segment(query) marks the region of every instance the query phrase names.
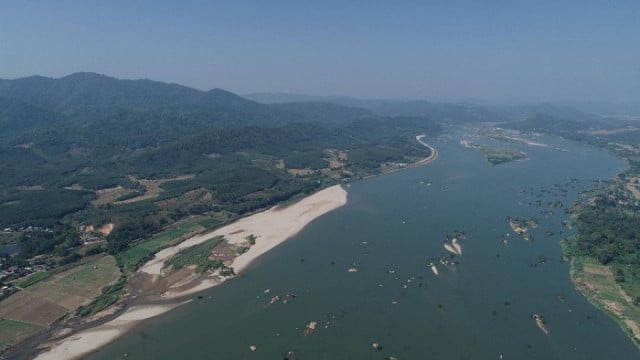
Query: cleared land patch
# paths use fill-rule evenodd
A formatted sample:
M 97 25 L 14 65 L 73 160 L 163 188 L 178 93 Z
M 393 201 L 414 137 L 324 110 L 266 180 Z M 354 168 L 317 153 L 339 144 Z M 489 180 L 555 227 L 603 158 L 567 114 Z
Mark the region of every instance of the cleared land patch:
M 105 256 L 44 279 L 9 297 L 0 303 L 0 318 L 10 319 L 39 325 L 46 326 L 83 304 L 98 296 L 105 285 L 115 282 L 121 274 L 116 264 L 115 259 L 111 256 Z
M 628 177 L 628 181 L 626 185 L 627 189 L 633 194 L 634 198 L 639 199 L 640 199 L 640 177 Z
M 95 200 L 91 201 L 91 204 L 97 207 L 108 204 L 113 203 L 119 198 L 131 192 L 132 191 L 121 186 L 117 186 L 110 188 L 102 189 L 94 191 L 97 196 Z M 72 189 L 71 187 L 67 189 Z
M 145 188 L 144 194 L 135 197 L 120 201 L 115 201 L 114 204 L 127 204 L 145 200 L 155 198 L 164 190 L 160 186 L 164 183 L 170 181 L 177 181 L 182 180 L 193 179 L 196 175 L 191 174 L 189 175 L 183 175 L 172 178 L 158 179 L 154 180 L 144 179 L 136 179 L 131 176 L 131 180 L 137 182 Z

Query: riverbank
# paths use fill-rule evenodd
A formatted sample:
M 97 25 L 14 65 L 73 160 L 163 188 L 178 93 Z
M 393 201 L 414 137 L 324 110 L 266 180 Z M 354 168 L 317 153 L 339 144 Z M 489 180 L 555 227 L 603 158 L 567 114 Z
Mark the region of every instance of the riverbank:
M 367 179 L 375 177 L 380 175 L 392 173 L 398 171 L 418 167 L 427 164 L 437 159 L 438 153 L 436 149 L 423 141 L 421 139 L 427 136 L 423 134 L 424 135 L 417 135 L 415 138 L 420 144 L 426 147 L 430 150 L 429 156 L 419 160 L 412 163 L 402 163 L 398 164 L 396 163 L 391 166 L 384 168 L 382 172 L 378 174 L 374 174 L 363 177 L 362 179 Z
M 192 237 L 178 245 L 162 250 L 151 260 L 140 269 L 139 273 L 154 275 L 156 282 L 163 277 L 163 266 L 165 261 L 182 249 L 199 244 L 221 234 L 231 244 L 241 243 L 249 234 L 256 237 L 255 244 L 246 252 L 234 259 L 232 267 L 239 273 L 247 268 L 252 261 L 296 234 L 312 221 L 321 216 L 346 204 L 347 200 L 347 193 L 341 186 L 337 185 L 322 190 L 288 206 L 276 206 L 266 211 L 249 216 L 207 234 Z M 133 306 L 116 318 L 97 327 L 84 330 L 58 341 L 43 346 L 48 349 L 35 358 L 39 360 L 56 359 L 72 359 L 79 358 L 113 341 L 144 320 L 164 313 L 189 301 L 184 302 Z M 218 278 L 206 278 L 190 288 L 165 292 L 163 298 L 168 301 L 216 286 L 223 281 Z
M 578 256 L 571 259 L 570 277 L 575 286 L 585 297 L 591 303 L 605 313 L 612 317 L 633 341 L 636 346 L 640 348 L 640 309 L 633 303 L 633 299 L 625 292 L 615 280 L 615 277 L 610 267 L 599 263 L 594 259 Z
M 135 275 L 145 278 L 146 285 L 161 283 L 165 290 L 147 304 L 135 305 L 125 311 L 114 319 L 98 326 L 86 329 L 63 339 L 44 344 L 46 351 L 37 356 L 36 359 L 70 359 L 79 358 L 104 346 L 116 339 L 144 320 L 167 312 L 187 302 L 175 302 L 195 293 L 217 286 L 227 279 L 216 272 L 208 276 L 194 276 L 188 272 L 181 274 L 179 279 L 175 279 L 175 271 L 171 282 L 174 286 L 166 286 L 168 273 L 164 267 L 165 261 L 182 250 L 202 243 L 221 235 L 230 248 L 245 246 L 249 237 L 255 238 L 254 242 L 246 251 L 235 257 L 230 265 L 236 273 L 240 273 L 248 268 L 254 260 L 299 232 L 308 224 L 317 218 L 346 204 L 347 200 L 347 193 L 339 184 L 320 191 L 290 205 L 277 205 L 270 209 L 244 218 L 209 233 L 195 236 L 184 241 L 177 245 L 162 250 L 140 268 Z M 416 140 L 431 151 L 429 156 L 403 168 L 410 168 L 430 163 L 438 157 L 436 149 L 421 140 L 427 135 L 417 135 Z

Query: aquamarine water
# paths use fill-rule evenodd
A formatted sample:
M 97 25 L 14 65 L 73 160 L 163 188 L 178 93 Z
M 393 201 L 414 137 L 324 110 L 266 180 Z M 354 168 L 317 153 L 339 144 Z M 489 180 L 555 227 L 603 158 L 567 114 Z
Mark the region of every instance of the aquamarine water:
M 383 359 L 389 355 L 402 359 L 498 359 L 501 353 L 505 359 L 637 359 L 640 353 L 620 328 L 576 291 L 569 279 L 569 265 L 561 262 L 560 240 L 570 232 L 560 224 L 566 216 L 562 209 L 550 209 L 547 202 L 559 200 L 568 206 L 582 190 L 594 186 L 593 179 L 611 179 L 625 167 L 620 160 L 598 149 L 548 136 L 536 139 L 551 146 L 541 147 L 503 143 L 499 145 L 521 149 L 530 156 L 527 160 L 492 166 L 479 154 L 458 144 L 461 133 L 457 129 L 447 141 L 425 138 L 440 151 L 439 159 L 428 165 L 353 183 L 349 189 L 349 204 L 312 222 L 304 231 L 256 261 L 249 270 L 233 280 L 203 293 L 204 298 L 149 321 L 89 358 L 96 359 L 168 359 L 281 359 L 292 350 L 298 359 Z M 468 233 L 458 267 L 441 268 L 437 277 L 425 266 L 430 259 L 441 255 L 444 236 L 458 228 Z M 512 233 L 507 244 L 501 242 L 502 235 L 511 232 L 505 216 L 538 217 L 541 226 L 532 231 L 535 239 L 530 243 Z M 550 333 L 545 335 L 530 317 L 533 312 L 545 316 Z M 313 320 L 319 323 L 312 335 L 305 336 L 304 327 Z M 555 184 L 568 184 L 571 178 L 580 179 L 562 191 Z M 278 295 L 287 300 L 268 305 L 273 295 Z M 549 259 L 545 264 L 536 264 L 542 254 Z M 372 342 L 380 343 L 383 350 L 373 350 Z M 544 216 L 544 210 L 552 210 L 555 214 Z M 348 273 L 349 267 L 356 267 L 358 272 Z M 258 347 L 254 353 L 249 350 L 250 344 Z M 480 138 L 485 144 L 497 141 Z M 427 179 L 432 185 L 420 184 Z

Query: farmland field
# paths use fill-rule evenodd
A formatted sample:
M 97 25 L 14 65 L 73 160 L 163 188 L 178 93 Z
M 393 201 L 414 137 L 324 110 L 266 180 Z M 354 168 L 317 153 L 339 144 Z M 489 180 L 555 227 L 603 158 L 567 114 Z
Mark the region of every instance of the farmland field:
M 17 321 L 6 319 L 0 319 L 0 350 L 17 343 L 26 338 L 44 329 L 43 327 L 33 324 Z

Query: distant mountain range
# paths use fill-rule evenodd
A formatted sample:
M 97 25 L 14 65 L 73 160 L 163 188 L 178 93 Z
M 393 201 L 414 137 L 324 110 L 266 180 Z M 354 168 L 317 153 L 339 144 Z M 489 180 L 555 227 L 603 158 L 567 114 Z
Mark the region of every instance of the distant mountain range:
M 469 103 L 452 103 L 434 102 L 423 100 L 405 100 L 363 99 L 348 97 L 315 96 L 280 93 L 255 93 L 244 95 L 244 97 L 260 103 L 271 104 L 320 102 L 338 104 L 366 109 L 378 115 L 385 116 L 424 116 L 439 122 L 497 122 L 519 120 L 523 120 L 536 115 L 543 114 L 559 118 L 584 119 L 591 119 L 597 116 L 592 113 L 579 110 L 575 107 L 561 104 L 543 103 L 497 106 L 484 105 Z

